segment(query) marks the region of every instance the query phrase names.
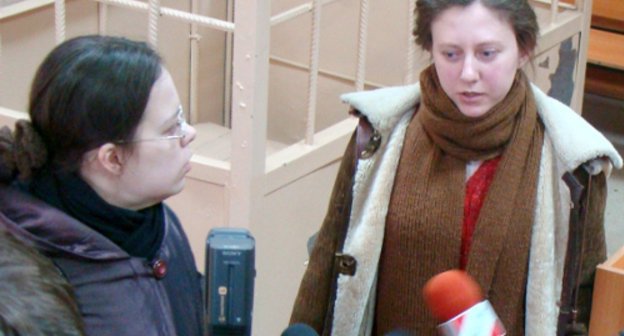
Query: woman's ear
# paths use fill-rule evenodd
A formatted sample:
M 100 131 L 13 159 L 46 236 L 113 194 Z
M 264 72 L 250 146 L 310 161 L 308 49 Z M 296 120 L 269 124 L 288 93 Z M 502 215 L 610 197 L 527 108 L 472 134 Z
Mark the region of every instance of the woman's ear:
M 520 51 L 520 54 L 518 68 L 522 68 L 529 60 L 530 59 L 530 55 L 529 54 L 522 51 Z
M 123 169 L 124 159 L 124 153 L 122 148 L 112 143 L 107 143 L 100 146 L 97 150 L 97 154 L 96 158 L 100 166 L 105 170 L 114 175 L 118 175 L 122 173 Z

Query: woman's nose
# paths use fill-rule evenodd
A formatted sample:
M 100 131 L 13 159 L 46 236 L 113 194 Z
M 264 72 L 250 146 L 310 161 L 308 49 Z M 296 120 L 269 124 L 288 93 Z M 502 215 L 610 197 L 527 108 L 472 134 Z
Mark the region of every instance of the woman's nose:
M 471 57 L 467 56 L 464 60 L 462 69 L 460 77 L 463 80 L 469 82 L 473 82 L 477 80 L 478 80 L 479 76 L 475 60 Z
M 197 132 L 195 128 L 189 124 L 187 124 L 186 127 L 185 132 L 185 136 L 181 138 L 182 142 L 182 146 L 184 147 L 190 144 L 195 139 Z

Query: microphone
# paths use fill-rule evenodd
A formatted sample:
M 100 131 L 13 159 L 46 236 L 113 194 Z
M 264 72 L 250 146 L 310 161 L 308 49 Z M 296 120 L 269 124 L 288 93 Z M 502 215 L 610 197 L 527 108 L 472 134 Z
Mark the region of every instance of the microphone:
M 501 322 L 488 301 L 484 299 L 480 288 L 476 281 L 465 272 L 460 270 L 451 270 L 441 273 L 429 279 L 423 288 L 424 299 L 432 314 L 437 320 L 442 322 L 438 327 L 438 331 L 445 336 L 460 336 L 464 335 L 485 336 L 505 336 L 506 332 Z
M 308 325 L 301 323 L 297 323 L 292 325 L 287 328 L 282 332 L 281 336 L 319 336 L 319 335 L 313 328 Z

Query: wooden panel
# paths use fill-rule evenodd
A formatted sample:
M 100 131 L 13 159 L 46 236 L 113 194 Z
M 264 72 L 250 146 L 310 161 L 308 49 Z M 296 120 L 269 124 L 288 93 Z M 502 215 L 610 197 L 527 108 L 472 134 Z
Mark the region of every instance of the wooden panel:
M 603 29 L 616 31 L 624 34 L 624 1 L 620 0 L 594 0 L 593 3 L 592 26 Z
M 586 92 L 592 93 L 613 98 L 620 99 L 624 96 L 624 71 L 618 71 L 614 69 L 607 68 L 590 64 L 587 69 L 585 87 Z
M 596 29 L 591 29 L 590 33 L 588 57 L 588 62 L 598 65 L 624 70 L 624 35 Z
M 624 260 L 624 246 L 613 256 L 604 263 L 598 266 L 594 287 L 592 311 L 591 316 L 589 334 L 591 336 L 617 335 L 624 328 L 624 271 L 621 267 Z

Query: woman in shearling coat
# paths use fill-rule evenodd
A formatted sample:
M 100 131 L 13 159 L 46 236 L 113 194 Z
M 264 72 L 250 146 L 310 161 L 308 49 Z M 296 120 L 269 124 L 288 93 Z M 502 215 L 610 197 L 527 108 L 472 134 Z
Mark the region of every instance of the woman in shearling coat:
M 465 270 L 476 279 L 510 335 L 553 335 L 572 319 L 557 305 L 577 285 L 569 278 L 575 255 L 582 252 L 582 281 L 579 287 L 579 322 L 588 322 L 594 267 L 605 258 L 603 216 L 606 193 L 606 179 L 613 165 L 620 169 L 623 160 L 604 137 L 567 106 L 551 98 L 530 83 L 521 69 L 534 51 L 538 29 L 535 16 L 527 1 L 510 0 L 488 1 L 417 0 L 416 42 L 432 54 L 433 64 L 422 72 L 419 84 L 348 94 L 341 97 L 360 118 L 360 124 L 348 147 L 337 178 L 328 213 L 320 231 L 296 300 L 290 323 L 307 323 L 323 335 L 383 335 L 394 330 L 406 330 L 418 335 L 435 335 L 437 323 L 426 308 L 421 291 L 425 282 L 437 273 L 456 268 Z M 583 250 L 568 246 L 568 227 L 584 227 Z

